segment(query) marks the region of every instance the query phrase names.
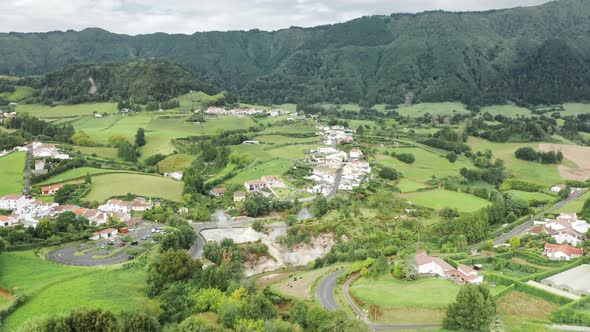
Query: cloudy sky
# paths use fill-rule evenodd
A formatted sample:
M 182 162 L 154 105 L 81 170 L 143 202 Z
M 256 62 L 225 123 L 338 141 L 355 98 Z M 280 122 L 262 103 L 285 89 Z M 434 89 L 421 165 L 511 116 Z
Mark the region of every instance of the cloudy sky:
M 549 0 L 0 0 L 0 32 L 16 31 L 25 32 L 75 29 L 79 30 L 89 27 L 98 27 L 118 33 L 137 34 L 157 32 L 180 33 L 192 33 L 196 31 L 225 30 L 245 30 L 255 28 L 266 30 L 274 30 L 291 26 L 311 26 L 345 21 L 365 15 L 376 14 L 389 14 L 395 12 L 416 12 L 441 9 L 451 11 L 465 11 L 538 5 Z

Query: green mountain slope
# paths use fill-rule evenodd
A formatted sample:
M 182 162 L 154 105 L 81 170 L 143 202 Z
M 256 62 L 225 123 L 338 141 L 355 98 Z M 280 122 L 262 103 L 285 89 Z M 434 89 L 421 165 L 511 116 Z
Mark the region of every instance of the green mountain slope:
M 162 59 L 150 60 L 146 59 L 123 63 L 83 64 L 67 66 L 63 69 L 35 78 L 24 80 L 23 84 L 28 84 L 38 89 L 38 93 L 33 97 L 39 102 L 63 102 L 74 104 L 85 102 L 95 102 L 122 99 L 132 99 L 140 103 L 165 101 L 184 94 L 192 90 L 210 91 L 209 87 L 198 80 L 193 73 L 179 66 Z
M 590 90 L 586 84 L 590 78 L 587 68 L 590 63 L 590 0 L 560 0 L 536 7 L 465 13 L 429 12 L 414 15 L 406 14 L 366 17 L 344 23 L 310 28 L 293 28 L 270 32 L 257 31 L 210 32 L 181 35 L 156 34 L 132 36 L 114 34 L 98 29 L 87 29 L 80 32 L 20 33 L 0 34 L 0 73 L 16 75 L 45 73 L 75 63 L 126 61 L 141 58 L 165 58 L 188 69 L 201 78 L 216 86 L 239 94 L 243 99 L 254 102 L 331 102 L 398 103 L 408 99 L 419 101 L 462 100 L 470 103 L 474 97 L 478 103 L 507 99 L 533 103 L 551 103 L 588 100 Z M 564 79 L 567 84 L 559 84 L 552 81 Z M 572 78 L 572 68 L 578 68 Z

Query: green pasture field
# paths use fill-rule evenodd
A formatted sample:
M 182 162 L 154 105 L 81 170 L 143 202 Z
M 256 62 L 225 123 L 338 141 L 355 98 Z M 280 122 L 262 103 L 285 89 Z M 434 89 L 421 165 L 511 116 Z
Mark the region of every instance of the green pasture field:
M 545 193 L 535 192 L 527 192 L 515 190 L 511 190 L 506 192 L 510 195 L 514 195 L 515 197 L 523 199 L 529 201 L 533 200 L 542 201 L 546 200 L 550 202 L 554 201 L 557 197 Z
M 371 127 L 375 126 L 375 122 L 371 120 L 362 120 L 346 119 L 348 120 L 344 120 L 349 123 L 349 128 L 354 129 L 356 130 L 359 126 L 364 125 L 362 126 L 367 126 L 367 125 Z
M 483 114 L 487 112 L 491 114 L 492 116 L 501 115 L 508 117 L 515 118 L 521 116 L 529 117 L 533 114 L 531 110 L 526 108 L 513 105 L 496 105 L 494 106 L 490 106 L 482 108 L 479 114 Z
M 567 103 L 563 105 L 565 111 L 560 113 L 563 116 L 576 116 L 580 114 L 586 114 L 590 113 L 590 104 L 574 103 Z
M 500 143 L 492 142 L 479 138 L 469 137 L 467 144 L 475 151 L 484 151 L 488 149 L 493 152 L 493 158 L 504 160 L 506 166 L 512 173 L 514 177 L 525 180 L 545 184 L 548 186 L 563 182 L 556 165 L 549 165 L 521 160 L 517 159 L 514 154 L 517 149 L 523 147 L 531 147 L 538 150 L 540 144 L 536 143 Z
M 497 312 L 506 324 L 513 325 L 520 324 L 527 321 L 547 321 L 551 312 L 559 308 L 558 306 L 542 299 L 522 292 L 513 291 L 497 299 Z
M 0 93 L 0 98 L 4 98 L 10 102 L 18 102 L 31 96 L 35 90 L 34 89 L 30 87 L 20 86 L 16 86 L 14 92 L 8 93 L 10 92 Z
M 361 110 L 361 106 L 357 104 L 340 104 L 326 103 L 322 103 L 317 105 L 327 109 L 336 109 L 342 111 L 347 111 L 358 112 Z
M 395 279 L 390 276 L 385 276 L 376 280 L 372 279 L 362 278 L 355 282 L 350 288 L 350 293 L 365 303 L 367 308 L 373 304 L 379 307 L 382 313 L 377 322 L 388 322 L 400 324 L 429 323 L 440 323 L 443 319 L 446 307 L 454 301 L 460 287 L 449 280 L 430 278 L 426 278 L 415 281 L 403 281 Z
M 428 113 L 431 115 L 453 115 L 457 113 L 462 114 L 470 113 L 463 104 L 455 102 L 443 102 L 441 103 L 423 103 L 412 105 L 398 105 L 397 111 L 400 115 L 404 116 L 417 117 L 422 116 Z
M 305 157 L 305 153 L 311 150 L 317 149 L 321 145 L 313 145 L 307 144 L 303 145 L 295 144 L 294 145 L 278 146 L 272 146 L 264 148 L 264 151 L 270 155 L 275 158 L 279 158 L 291 160 L 304 159 Z
M 121 196 L 130 193 L 147 197 L 157 197 L 173 201 L 182 201 L 183 182 L 167 178 L 155 176 L 139 174 L 107 174 L 103 175 L 92 176 L 92 181 L 91 190 L 85 199 L 88 201 L 94 201 L 103 202 L 113 196 Z
M 423 184 L 406 178 L 401 178 L 403 179 L 400 179 L 397 185 L 398 189 L 399 189 L 404 193 L 411 192 L 427 187 L 427 186 Z
M 461 168 L 473 168 L 473 166 L 465 157 L 459 157 L 455 163 L 450 163 L 444 156 L 418 148 L 394 148 L 386 150 L 400 154 L 403 153 L 409 153 L 413 154 L 416 160 L 413 164 L 407 164 L 400 161 L 395 158 L 389 156 L 381 155 L 376 156 L 376 161 L 384 166 L 394 168 L 402 173 L 404 177 L 419 182 L 425 182 L 429 180 L 434 176 L 441 178 L 449 176 L 458 176 Z
M 158 163 L 158 166 L 161 173 L 168 172 L 172 172 L 185 169 L 190 166 L 194 158 L 194 157 L 187 154 L 174 154 L 168 156 L 163 160 Z
M 234 177 L 225 182 L 229 184 L 238 184 L 243 185 L 247 181 L 260 179 L 263 176 L 268 175 L 281 176 L 291 169 L 293 167 L 293 163 L 289 160 L 281 159 L 273 159 L 265 162 L 256 164 L 248 167 Z
M 141 113 L 131 116 L 116 115 L 98 119 L 87 117 L 77 120 L 72 123 L 77 130 L 82 130 L 99 143 L 106 144 L 112 135 L 118 135 L 127 136 L 132 142 L 138 128 L 144 128 L 146 132 L 146 145 L 140 149 L 143 159 L 158 153 L 169 154 L 174 151 L 174 146 L 169 142 L 173 139 L 193 136 L 214 135 L 224 130 L 244 130 L 255 124 L 250 118 L 226 117 L 216 117 L 208 118 L 204 124 L 196 124 L 186 121 L 189 116 L 166 118 L 170 115 L 159 113 Z
M 39 185 L 45 185 L 62 182 L 68 181 L 81 178 L 86 176 L 86 174 L 95 175 L 109 173 L 132 173 L 134 172 L 123 170 L 106 169 L 87 167 L 82 167 L 80 168 L 72 169 L 60 174 L 54 176 L 40 183 Z
M 31 318 L 46 315 L 65 314 L 73 310 L 84 308 L 102 308 L 117 312 L 133 309 L 151 309 L 153 305 L 146 295 L 146 272 L 142 269 L 133 269 L 123 270 L 114 267 L 102 268 L 85 268 L 65 266 L 49 262 L 36 256 L 32 251 L 20 251 L 16 252 L 7 252 L 0 254 L 0 285 L 15 294 L 27 296 L 27 301 L 3 321 L 2 331 L 10 331 Z
M 89 155 L 95 155 L 98 157 L 108 159 L 118 159 L 118 151 L 116 148 L 108 147 L 91 147 L 75 146 L 71 146 L 74 152 L 80 151 L 82 154 Z
M 280 134 L 278 135 L 285 134 L 312 134 L 317 132 L 316 127 L 309 123 L 305 124 L 306 123 L 295 123 L 297 124 L 286 126 L 276 126 L 270 127 L 265 129 L 261 134 Z
M 0 158 L 0 175 L 0 197 L 9 194 L 20 194 L 23 192 L 24 178 L 24 171 L 26 159 L 26 153 L 22 152 L 14 152 L 12 153 Z
M 260 135 L 253 138 L 253 140 L 257 140 L 263 143 L 270 144 L 291 144 L 310 143 L 319 142 L 321 138 L 317 137 L 299 138 L 278 135 Z
M 407 194 L 405 197 L 412 203 L 432 208 L 439 210 L 446 207 L 455 208 L 462 212 L 475 212 L 491 204 L 490 202 L 481 198 L 469 194 L 439 189 L 436 190 L 424 191 Z
M 589 191 L 579 197 L 575 200 L 571 202 L 555 212 L 577 212 L 577 213 L 581 212 L 584 204 L 586 200 L 590 199 L 590 191 Z
M 50 106 L 38 104 L 20 104 L 16 106 L 16 111 L 28 113 L 39 118 L 47 118 L 51 119 L 69 117 L 73 117 L 87 115 L 91 115 L 95 112 L 100 114 L 107 113 L 117 113 L 117 103 L 90 103 L 89 104 L 67 105 L 60 105 L 52 107 Z

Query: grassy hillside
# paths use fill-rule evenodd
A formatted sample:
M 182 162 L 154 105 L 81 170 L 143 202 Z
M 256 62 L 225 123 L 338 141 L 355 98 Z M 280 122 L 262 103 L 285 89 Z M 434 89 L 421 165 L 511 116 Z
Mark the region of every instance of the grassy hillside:
M 23 180 L 26 157 L 25 152 L 20 152 L 16 153 L 12 153 L 6 156 L 0 158 L 0 175 L 0 197 L 9 194 L 19 194 L 23 192 Z

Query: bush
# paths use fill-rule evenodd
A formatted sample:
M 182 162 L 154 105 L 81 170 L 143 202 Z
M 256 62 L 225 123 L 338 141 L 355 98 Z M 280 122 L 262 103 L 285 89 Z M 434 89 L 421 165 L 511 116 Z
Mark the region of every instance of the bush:
M 398 180 L 400 177 L 401 179 L 402 174 L 396 170 L 392 168 L 386 167 L 384 167 L 380 170 L 379 175 L 380 177 L 384 179 L 391 180 Z
M 407 153 L 403 153 L 399 154 L 393 154 L 394 157 L 399 160 L 407 164 L 412 164 L 415 162 L 415 158 L 413 154 Z

